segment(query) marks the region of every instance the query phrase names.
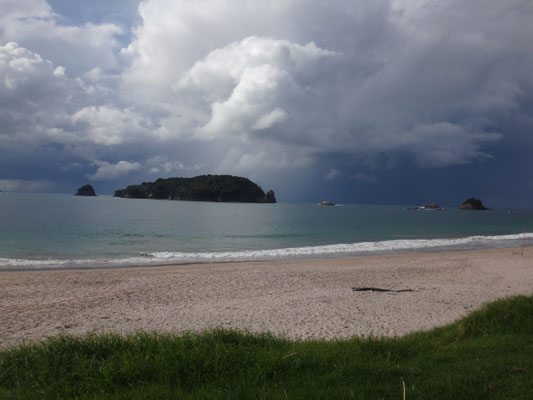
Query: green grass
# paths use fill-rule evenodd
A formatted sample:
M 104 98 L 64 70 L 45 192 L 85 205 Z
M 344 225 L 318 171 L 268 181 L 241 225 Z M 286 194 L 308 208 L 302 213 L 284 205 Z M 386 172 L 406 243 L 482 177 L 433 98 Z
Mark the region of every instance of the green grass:
M 406 399 L 533 399 L 533 297 L 521 296 L 493 303 L 449 326 L 396 339 L 354 339 L 338 341 L 288 341 L 268 335 L 255 335 L 223 330 L 177 336 L 141 333 L 126 337 L 111 335 L 82 337 L 59 337 L 37 344 L 21 346 L 0 353 L 0 399 L 329 399 L 402 399 L 402 377 L 406 385 Z

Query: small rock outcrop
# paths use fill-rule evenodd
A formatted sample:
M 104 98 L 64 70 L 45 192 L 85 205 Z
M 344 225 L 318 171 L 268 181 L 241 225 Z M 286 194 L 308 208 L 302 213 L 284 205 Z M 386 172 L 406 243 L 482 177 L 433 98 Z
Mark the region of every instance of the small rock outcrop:
M 266 194 L 265 196 L 267 204 L 268 203 L 277 203 L 277 202 L 274 191 L 273 190 L 269 190 Z
M 325 201 L 325 200 L 321 202 L 320 205 L 325 206 L 334 206 L 335 204 L 329 201 Z
M 96 196 L 96 194 L 92 186 L 88 184 L 79 188 L 75 194 L 77 196 Z
M 441 210 L 441 207 L 435 202 L 430 203 L 432 204 L 426 205 L 425 204 L 424 209 L 428 209 Z
M 480 199 L 477 199 L 473 197 L 471 197 L 464 201 L 459 207 L 459 209 L 464 210 L 487 210 L 487 209 L 482 203 Z

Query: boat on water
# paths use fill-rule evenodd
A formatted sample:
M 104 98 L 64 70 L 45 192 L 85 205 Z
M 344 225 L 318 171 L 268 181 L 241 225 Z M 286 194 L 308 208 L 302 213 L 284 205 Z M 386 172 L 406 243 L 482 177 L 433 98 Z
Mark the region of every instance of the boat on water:
M 440 211 L 444 210 L 443 208 L 439 206 L 436 202 L 432 202 L 431 204 L 423 206 L 414 207 L 406 208 L 409 210 L 414 210 L 433 211 Z

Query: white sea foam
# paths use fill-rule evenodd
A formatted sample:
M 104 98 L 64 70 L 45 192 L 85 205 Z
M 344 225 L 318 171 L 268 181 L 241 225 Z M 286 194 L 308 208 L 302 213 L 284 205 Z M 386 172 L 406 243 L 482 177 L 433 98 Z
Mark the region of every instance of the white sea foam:
M 474 236 L 452 239 L 422 239 L 396 240 L 342 244 L 262 250 L 223 252 L 199 252 L 195 253 L 185 252 L 161 252 L 147 253 L 146 256 L 163 261 L 177 261 L 181 260 L 188 261 L 196 260 L 219 261 L 267 259 L 299 257 L 311 257 L 335 255 L 350 255 L 376 253 L 399 252 L 419 250 L 428 250 L 445 248 L 458 249 L 482 248 L 505 245 L 512 245 L 513 241 L 525 239 L 533 239 L 533 233 L 492 236 Z
M 103 259 L 28 259 L 0 258 L 0 269 L 6 270 L 27 269 L 42 269 L 85 268 L 142 265 L 153 265 L 186 263 L 285 259 L 290 258 L 321 257 L 397 253 L 415 251 L 427 251 L 486 248 L 495 247 L 520 246 L 524 238 L 527 245 L 532 245 L 533 233 L 492 236 L 474 236 L 450 239 L 420 239 L 394 240 L 313 246 L 260 250 L 215 252 L 181 252 L 177 251 L 161 252 L 144 252 L 135 257 Z
M 0 258 L 0 270 L 33 269 L 51 269 L 74 268 L 89 268 L 110 266 L 145 265 L 149 265 L 154 264 L 145 257 L 141 256 L 137 257 L 104 259 L 54 259 L 50 258 L 46 259 Z

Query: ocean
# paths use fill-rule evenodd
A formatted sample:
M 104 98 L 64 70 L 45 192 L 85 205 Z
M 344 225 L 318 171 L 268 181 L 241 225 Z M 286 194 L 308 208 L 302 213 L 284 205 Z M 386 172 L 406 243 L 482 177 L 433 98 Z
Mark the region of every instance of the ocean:
M 340 257 L 364 255 L 505 247 L 533 246 L 533 209 L 496 209 L 485 211 L 465 211 L 449 208 L 439 211 L 407 210 L 408 206 L 392 205 L 340 205 L 332 207 L 309 203 L 250 204 L 197 202 L 114 198 L 109 196 L 81 197 L 64 194 L 4 193 L 0 193 L 0 270 L 82 268 L 95 268 L 254 260 L 272 260 L 308 257 Z

